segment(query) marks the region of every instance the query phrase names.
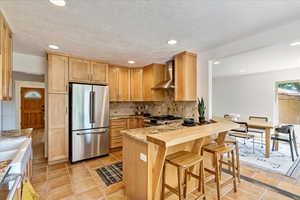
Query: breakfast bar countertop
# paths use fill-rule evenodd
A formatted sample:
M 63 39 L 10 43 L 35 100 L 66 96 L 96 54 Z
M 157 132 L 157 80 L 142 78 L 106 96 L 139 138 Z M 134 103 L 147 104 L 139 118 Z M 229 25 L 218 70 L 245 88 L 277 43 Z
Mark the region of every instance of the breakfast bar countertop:
M 216 133 L 228 130 L 233 127 L 239 127 L 239 125 L 224 119 L 217 118 L 213 120 L 217 122 L 215 123 L 207 124 L 199 126 L 194 126 L 190 127 L 182 125 L 182 121 L 179 121 L 165 125 L 147 127 L 143 128 L 122 130 L 121 132 L 126 135 L 142 142 L 148 143 L 151 142 L 160 145 L 167 145 L 165 146 L 173 145 L 177 145 L 176 140 L 179 139 L 182 144 L 182 137 L 188 140 L 193 137 L 193 134 L 199 135 L 200 132 L 202 137 L 207 136 L 205 132 L 209 132 L 208 135 L 211 135 L 211 131 Z M 188 133 L 182 130 L 189 129 Z
M 122 130 L 121 133 L 125 134 L 128 136 L 138 140 L 145 143 L 148 143 L 147 138 L 148 135 L 158 134 L 171 131 L 176 130 L 187 128 L 187 127 L 182 125 L 182 121 L 178 122 L 179 121 L 172 123 L 166 125 L 154 126 L 147 127 L 134 129 L 130 129 Z

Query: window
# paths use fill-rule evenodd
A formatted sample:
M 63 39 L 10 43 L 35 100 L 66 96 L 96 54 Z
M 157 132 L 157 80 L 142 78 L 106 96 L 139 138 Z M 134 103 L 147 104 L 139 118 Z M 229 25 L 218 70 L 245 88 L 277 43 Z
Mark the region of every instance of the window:
M 26 98 L 42 98 L 40 93 L 36 91 L 31 91 L 27 92 L 24 96 Z

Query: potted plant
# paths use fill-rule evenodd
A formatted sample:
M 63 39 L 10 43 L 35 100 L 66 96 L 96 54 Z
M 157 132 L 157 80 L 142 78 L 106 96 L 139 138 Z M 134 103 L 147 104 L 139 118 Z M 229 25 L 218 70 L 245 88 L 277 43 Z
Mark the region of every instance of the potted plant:
M 201 124 L 205 123 L 205 109 L 206 109 L 203 98 L 201 98 L 201 102 L 198 97 L 198 107 L 199 119 L 199 123 Z

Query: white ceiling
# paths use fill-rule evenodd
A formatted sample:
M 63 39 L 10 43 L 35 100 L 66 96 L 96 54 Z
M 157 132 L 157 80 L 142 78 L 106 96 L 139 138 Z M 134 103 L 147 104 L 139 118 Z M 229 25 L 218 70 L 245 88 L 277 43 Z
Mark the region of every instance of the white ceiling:
M 105 60 L 115 64 L 126 65 L 128 60 L 136 60 L 136 66 L 140 66 L 155 62 L 164 62 L 176 53 L 185 50 L 195 51 L 199 52 L 211 49 L 249 36 L 290 22 L 300 18 L 300 6 L 299 1 L 287 0 L 228 0 L 224 1 L 208 0 L 81 0 L 67 0 L 67 7 L 56 7 L 47 0 L 0 0 L 0 6 L 14 31 L 14 48 L 17 52 L 35 55 L 45 55 L 45 50 L 49 44 L 55 44 L 61 47 L 62 52 Z M 166 43 L 170 39 L 178 39 L 178 44 L 172 47 Z
M 296 68 L 300 67 L 300 46 L 292 46 L 288 45 L 293 41 L 286 41 L 267 47 L 240 54 L 233 56 L 227 57 L 220 59 L 216 59 L 221 63 L 213 66 L 213 77 L 217 77 L 238 75 L 242 75 L 258 73 L 274 71 Z M 299 42 L 300 40 L 294 40 Z

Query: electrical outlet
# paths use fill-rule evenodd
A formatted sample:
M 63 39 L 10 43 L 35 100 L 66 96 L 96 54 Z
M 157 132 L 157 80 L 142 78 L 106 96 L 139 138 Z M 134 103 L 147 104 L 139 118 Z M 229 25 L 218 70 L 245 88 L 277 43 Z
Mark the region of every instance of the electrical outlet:
M 140 160 L 145 161 L 143 162 L 147 162 L 147 156 L 145 154 L 141 153 L 140 154 L 139 158 L 140 156 Z

